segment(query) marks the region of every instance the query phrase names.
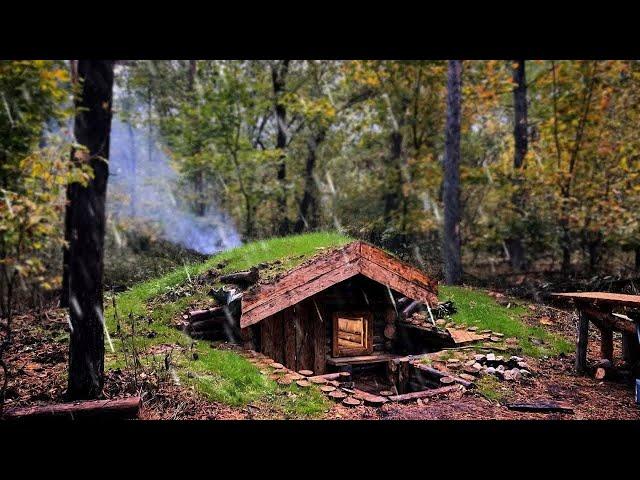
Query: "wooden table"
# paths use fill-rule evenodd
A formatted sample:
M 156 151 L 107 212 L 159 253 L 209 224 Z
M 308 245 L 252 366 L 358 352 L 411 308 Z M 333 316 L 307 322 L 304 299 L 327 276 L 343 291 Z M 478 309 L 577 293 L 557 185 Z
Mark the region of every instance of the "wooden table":
M 601 331 L 601 357 L 613 361 L 613 331 L 618 331 L 622 333 L 623 350 L 623 358 L 628 365 L 633 366 L 640 358 L 640 295 L 631 295 L 601 292 L 571 292 L 569 293 L 554 293 L 553 296 L 564 297 L 572 299 L 578 311 L 579 321 L 575 364 L 577 372 L 581 374 L 586 371 L 589 324 L 590 320 Z M 625 313 L 631 320 L 614 315 L 614 313 Z

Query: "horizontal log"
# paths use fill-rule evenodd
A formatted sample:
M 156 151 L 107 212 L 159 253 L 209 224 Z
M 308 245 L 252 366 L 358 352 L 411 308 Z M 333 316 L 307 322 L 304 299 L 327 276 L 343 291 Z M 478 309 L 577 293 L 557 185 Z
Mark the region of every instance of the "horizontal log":
M 598 310 L 587 306 L 583 304 L 577 304 L 578 309 L 582 312 L 599 327 L 608 327 L 618 331 L 634 334 L 636 333 L 636 325 L 632 322 Z
M 138 415 L 141 403 L 141 396 L 103 400 L 93 400 L 59 404 L 25 407 L 18 408 L 5 412 L 6 417 L 11 418 L 59 416 L 65 416 L 70 418 L 104 416 L 123 418 L 134 418 Z
M 507 404 L 507 408 L 511 410 L 528 412 L 551 413 L 555 412 L 570 413 L 574 411 L 572 406 L 563 402 L 552 401 L 546 401 L 527 403 L 519 403 Z
M 216 317 L 191 323 L 188 326 L 189 330 L 195 331 L 206 330 L 221 328 L 226 322 L 226 318 L 222 317 Z
M 390 401 L 399 402 L 403 402 L 410 401 L 423 398 L 426 398 L 459 390 L 460 387 L 456 385 L 452 385 L 448 386 L 434 389 L 430 389 L 414 392 L 391 396 L 387 397 Z
M 434 378 L 439 381 L 443 378 L 448 377 L 452 379 L 452 381 L 465 387 L 469 389 L 474 387 L 474 383 L 455 376 L 451 376 L 450 374 L 436 369 L 424 364 L 418 363 L 410 363 L 413 367 L 421 371 L 426 373 Z
M 191 323 L 210 319 L 222 316 L 224 318 L 224 312 L 223 307 L 213 307 L 213 308 L 193 310 L 188 312 L 187 320 Z
M 348 372 L 334 372 L 336 373 L 331 373 L 313 376 L 308 378 L 309 381 L 312 381 L 312 379 L 336 380 L 348 381 L 351 377 L 351 374 Z
M 373 394 L 354 388 L 354 398 L 361 400 L 367 405 L 372 406 L 380 406 L 388 402 L 387 398 L 377 395 Z
M 257 283 L 259 279 L 259 273 L 258 269 L 254 267 L 247 271 L 236 272 L 220 276 L 219 281 L 223 283 L 227 283 L 245 285 L 251 285 Z

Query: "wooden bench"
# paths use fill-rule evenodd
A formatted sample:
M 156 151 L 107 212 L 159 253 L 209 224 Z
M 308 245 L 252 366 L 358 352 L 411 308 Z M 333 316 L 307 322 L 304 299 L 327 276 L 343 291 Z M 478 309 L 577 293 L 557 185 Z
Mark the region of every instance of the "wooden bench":
M 601 357 L 613 361 L 613 331 L 618 331 L 622 333 L 623 350 L 623 358 L 628 365 L 633 366 L 640 358 L 640 295 L 631 295 L 601 292 L 571 292 L 569 293 L 554 293 L 553 296 L 569 298 L 573 301 L 578 311 L 579 319 L 575 366 L 578 373 L 582 374 L 586 371 L 589 324 L 590 321 L 601 331 Z M 624 311 L 627 315 L 621 315 L 620 311 Z

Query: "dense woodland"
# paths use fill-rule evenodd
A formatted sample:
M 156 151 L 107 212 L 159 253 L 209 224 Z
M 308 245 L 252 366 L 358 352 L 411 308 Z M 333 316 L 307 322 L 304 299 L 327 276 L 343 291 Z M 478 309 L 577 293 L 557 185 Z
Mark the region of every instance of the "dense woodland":
M 149 144 L 135 147 L 150 154 L 128 161 L 131 176 L 154 171 L 152 148 L 159 148 L 168 158 L 177 179 L 165 192 L 196 217 L 205 217 L 213 208 L 222 212 L 243 241 L 317 230 L 337 230 L 388 248 L 449 283 L 462 283 L 468 270 L 489 277 L 496 268 L 514 272 L 555 271 L 567 277 L 608 273 L 631 275 L 640 268 L 639 169 L 640 62 L 634 61 L 491 60 L 487 61 L 326 61 L 262 60 L 240 61 L 179 60 L 171 61 L 0 61 L 0 306 L 3 319 L 10 319 L 18 297 L 42 297 L 42 292 L 62 292 L 63 305 L 74 281 L 86 290 L 78 312 L 97 311 L 91 322 L 100 322 L 100 312 L 92 307 L 102 300 L 102 248 L 106 231 L 108 249 L 115 234 L 153 239 L 155 225 L 143 220 L 145 208 L 136 181 L 109 189 L 109 117 L 139 131 L 147 131 Z M 99 217 L 92 236 L 78 238 L 73 232 Z M 115 199 L 128 206 L 126 214 L 108 208 Z M 86 342 L 88 348 L 103 349 L 101 335 Z M 78 390 L 92 382 L 80 380 Z M 92 396 L 86 389 L 77 396 Z

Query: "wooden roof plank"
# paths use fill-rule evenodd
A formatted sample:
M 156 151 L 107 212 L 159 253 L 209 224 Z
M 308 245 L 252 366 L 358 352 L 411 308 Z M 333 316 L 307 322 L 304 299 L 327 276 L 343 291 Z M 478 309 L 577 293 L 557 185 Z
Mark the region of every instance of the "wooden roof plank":
M 243 313 L 246 313 L 266 302 L 274 296 L 281 295 L 298 287 L 301 283 L 310 281 L 325 274 L 334 270 L 343 264 L 358 260 L 360 253 L 358 242 L 354 242 L 338 250 L 333 251 L 314 260 L 299 266 L 291 270 L 273 284 L 260 285 L 256 291 L 245 294 L 243 301 Z
M 259 286 L 257 290 L 247 293 L 243 299 L 242 314 L 240 324 L 244 328 L 299 302 L 335 284 L 359 274 L 395 290 L 411 299 L 432 304 L 437 303 L 437 284 L 417 269 L 368 244 L 358 241 L 337 250 L 325 254 L 291 270 L 273 284 Z
M 248 311 L 243 311 L 240 322 L 241 328 L 244 328 L 299 302 L 331 286 L 354 276 L 360 273 L 359 261 L 356 260 L 341 266 L 294 288 L 270 297 L 268 300 L 255 307 Z
M 362 258 L 360 261 L 361 273 L 365 276 L 373 280 L 383 284 L 414 300 L 423 302 L 427 302 L 432 306 L 437 303 L 437 297 L 436 293 L 428 290 L 423 286 L 415 283 L 369 260 Z

